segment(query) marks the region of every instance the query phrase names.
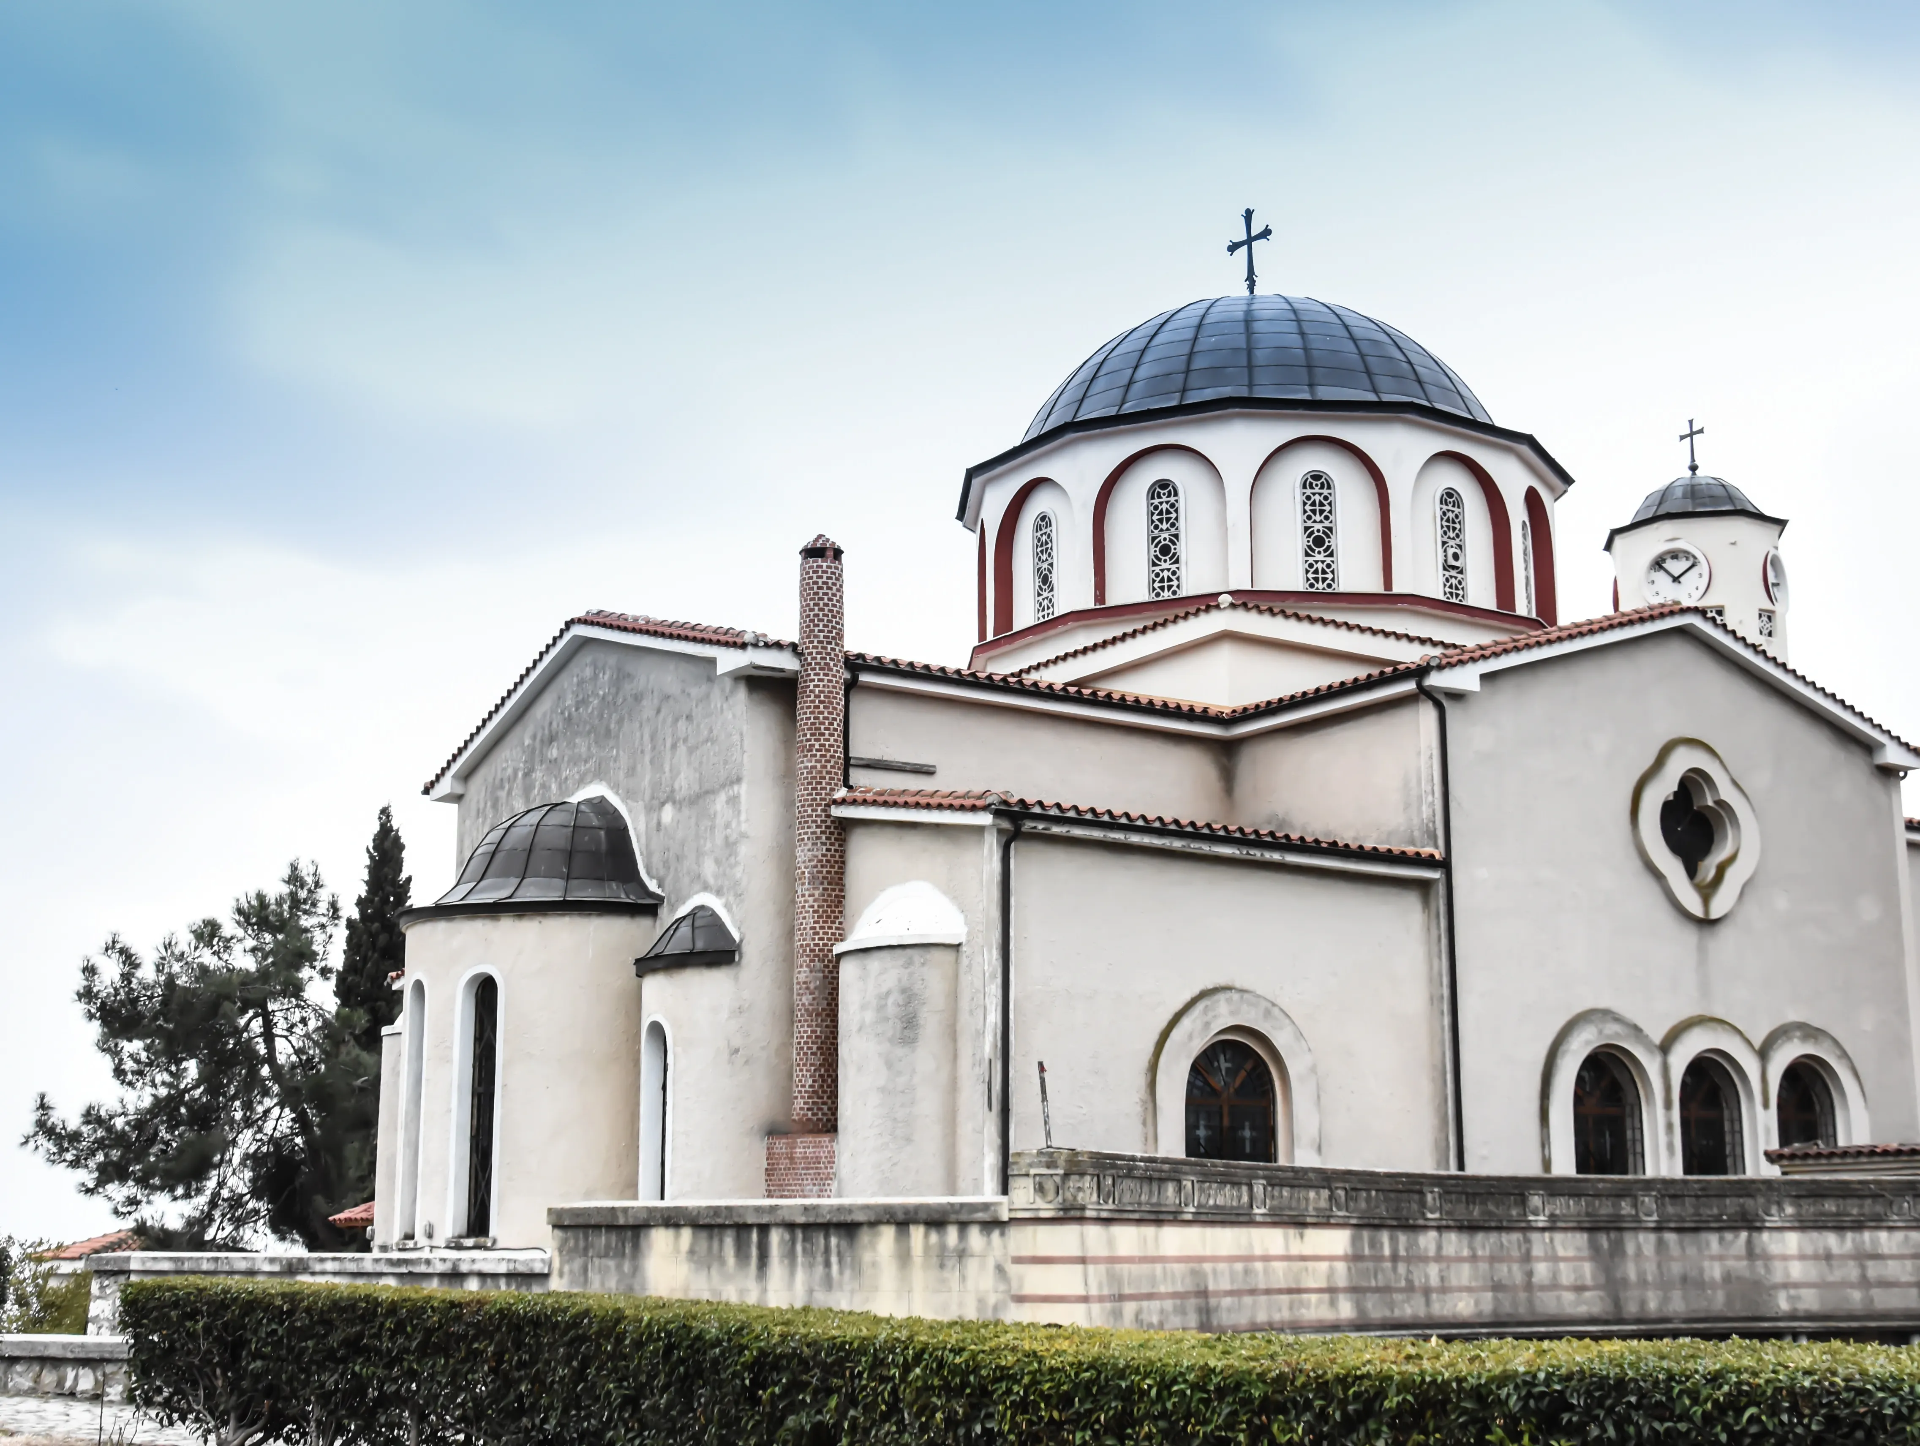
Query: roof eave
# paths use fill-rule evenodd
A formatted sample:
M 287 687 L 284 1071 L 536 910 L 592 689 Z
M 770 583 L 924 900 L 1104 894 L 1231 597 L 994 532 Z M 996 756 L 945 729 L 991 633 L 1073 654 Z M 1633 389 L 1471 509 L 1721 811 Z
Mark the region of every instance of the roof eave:
M 1575 480 L 1532 434 L 1511 430 L 1466 415 L 1419 403 L 1237 397 L 1224 397 L 1073 421 L 1053 428 L 966 469 L 956 520 L 969 525 L 974 480 L 1066 437 L 1123 426 L 1231 411 L 1414 417 L 1495 439 L 1528 450 L 1564 488 L 1571 488 Z
M 1603 545 L 1603 551 L 1610 552 L 1617 537 L 1663 522 L 1671 524 L 1677 519 L 1696 517 L 1744 517 L 1776 525 L 1783 533 L 1789 521 L 1748 509 L 1727 508 L 1723 509 L 1703 509 L 1657 514 L 1648 518 L 1618 526 L 1610 530 Z

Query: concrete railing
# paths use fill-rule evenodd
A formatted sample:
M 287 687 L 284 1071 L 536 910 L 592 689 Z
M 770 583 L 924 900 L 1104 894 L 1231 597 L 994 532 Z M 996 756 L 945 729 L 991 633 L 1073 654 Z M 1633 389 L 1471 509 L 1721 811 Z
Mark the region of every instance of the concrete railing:
M 0 1334 L 0 1395 L 93 1399 L 103 1396 L 111 1403 L 126 1400 L 128 1343 L 119 1336 L 39 1334 Z

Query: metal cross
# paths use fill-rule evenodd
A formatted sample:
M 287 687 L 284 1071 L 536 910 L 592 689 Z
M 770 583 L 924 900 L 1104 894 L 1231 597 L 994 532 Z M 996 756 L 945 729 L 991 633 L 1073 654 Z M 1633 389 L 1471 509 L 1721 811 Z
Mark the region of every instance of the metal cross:
M 1258 233 L 1254 232 L 1251 224 L 1254 214 L 1254 210 L 1248 207 L 1243 216 L 1246 234 L 1243 240 L 1228 242 L 1227 251 L 1230 256 L 1242 249 L 1246 249 L 1246 286 L 1249 296 L 1255 293 L 1256 272 L 1254 264 L 1253 243 L 1271 238 L 1271 225 L 1266 226 Z
M 1678 440 L 1687 441 L 1689 446 L 1689 475 L 1696 475 L 1698 470 L 1693 439 L 1700 435 L 1704 435 L 1704 429 L 1696 426 L 1695 419 L 1689 418 L 1689 430 L 1679 436 Z

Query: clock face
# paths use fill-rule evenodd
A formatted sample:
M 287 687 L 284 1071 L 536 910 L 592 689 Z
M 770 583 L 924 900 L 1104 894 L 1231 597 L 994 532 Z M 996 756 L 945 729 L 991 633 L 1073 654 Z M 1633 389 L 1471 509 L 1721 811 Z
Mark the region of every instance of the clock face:
M 1763 570 L 1763 580 L 1769 599 L 1777 609 L 1784 610 L 1788 607 L 1788 587 L 1786 570 L 1783 558 L 1777 549 L 1768 551 Z
M 1711 570 L 1704 556 L 1686 544 L 1671 544 L 1655 555 L 1647 570 L 1644 589 L 1648 601 L 1653 604 L 1690 603 L 1699 600 L 1708 588 Z

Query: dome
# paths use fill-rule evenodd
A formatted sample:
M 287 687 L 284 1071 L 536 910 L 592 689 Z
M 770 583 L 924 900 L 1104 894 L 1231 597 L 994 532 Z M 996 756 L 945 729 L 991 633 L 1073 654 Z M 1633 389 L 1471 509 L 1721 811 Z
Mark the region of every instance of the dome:
M 1721 478 L 1694 474 L 1677 478 L 1648 495 L 1640 505 L 1628 526 L 1632 526 L 1657 517 L 1679 514 L 1722 513 L 1742 513 L 1759 517 L 1765 516 L 1740 490 Z
M 477 845 L 453 887 L 419 916 L 447 913 L 518 912 L 528 909 L 600 908 L 655 908 L 661 897 L 645 883 L 624 817 L 607 798 L 597 796 L 579 801 L 542 804 L 495 825 Z
M 1074 422 L 1238 397 L 1316 402 L 1395 403 L 1429 407 L 1490 424 L 1490 415 L 1461 379 L 1427 349 L 1394 328 L 1346 308 L 1306 298 L 1266 295 L 1200 300 L 1148 320 L 1108 342 L 1080 365 L 1041 408 L 1024 436 L 1027 441 Z

